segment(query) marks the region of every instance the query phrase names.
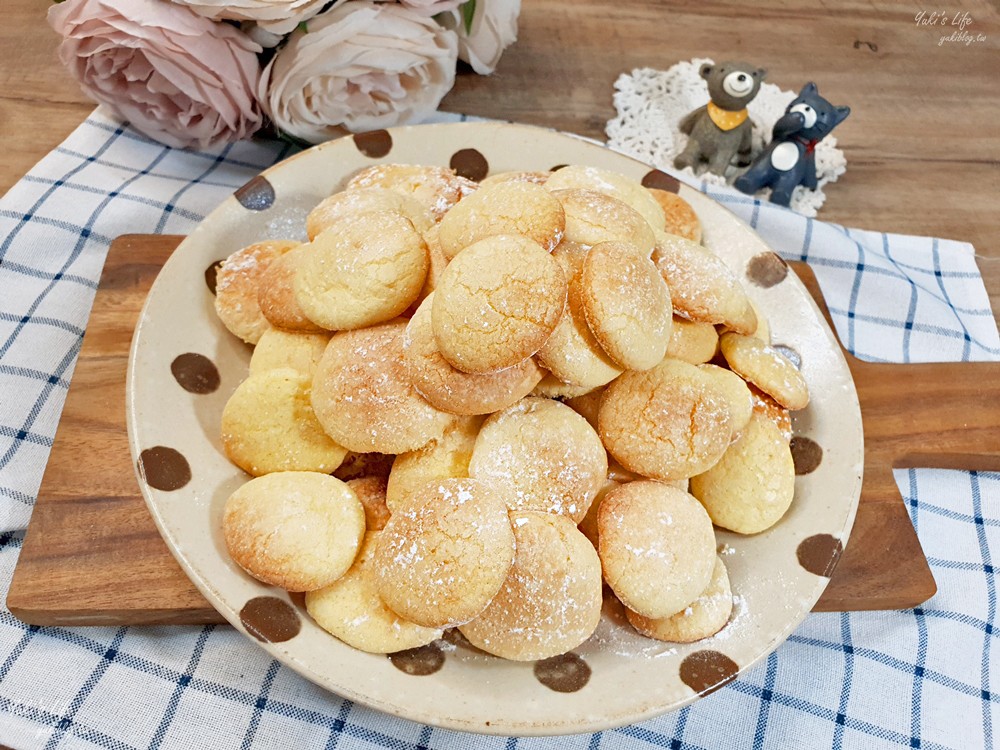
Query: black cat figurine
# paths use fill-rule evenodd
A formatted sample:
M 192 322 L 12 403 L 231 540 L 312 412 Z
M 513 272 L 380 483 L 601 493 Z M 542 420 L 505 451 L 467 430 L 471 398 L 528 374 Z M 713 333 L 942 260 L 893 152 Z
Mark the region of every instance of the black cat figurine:
M 758 155 L 749 169 L 734 182 L 734 186 L 743 193 L 752 194 L 765 187 L 772 187 L 770 202 L 788 207 L 794 188 L 801 184 L 810 189 L 817 189 L 817 180 L 814 150 L 817 144 L 851 113 L 848 106 L 835 106 L 819 95 L 816 85 L 811 82 L 806 84 L 773 127 L 771 143 Z

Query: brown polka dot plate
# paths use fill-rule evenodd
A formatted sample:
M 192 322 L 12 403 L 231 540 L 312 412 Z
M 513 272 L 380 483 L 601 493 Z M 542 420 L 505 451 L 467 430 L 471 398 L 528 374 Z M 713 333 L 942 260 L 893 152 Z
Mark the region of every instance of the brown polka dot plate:
M 335 693 L 398 716 L 452 729 L 499 734 L 537 735 L 585 732 L 641 721 L 710 694 L 777 647 L 803 619 L 820 596 L 852 526 L 860 491 L 863 449 L 860 410 L 849 370 L 833 337 L 804 287 L 753 231 L 721 206 L 663 173 L 589 141 L 548 130 L 498 123 L 407 127 L 341 139 L 307 150 L 254 178 L 209 215 L 173 254 L 155 282 L 135 333 L 129 366 L 127 415 L 133 458 L 147 504 L 166 542 L 199 589 L 230 622 L 277 659 Z M 509 662 L 483 654 L 452 632 L 439 642 L 388 658 L 359 652 L 333 639 L 308 618 L 298 598 L 251 579 L 228 558 L 221 535 L 224 500 L 249 478 L 224 458 L 220 440 L 220 416 L 229 396 L 246 376 L 251 348 L 227 333 L 214 314 L 212 291 L 216 262 L 241 247 L 266 239 L 305 239 L 305 214 L 359 169 L 381 161 L 453 167 L 476 179 L 504 170 L 539 171 L 563 164 L 585 164 L 613 170 L 660 188 L 678 191 L 695 209 L 704 227 L 704 242 L 744 278 L 749 294 L 770 320 L 773 342 L 795 352 L 813 398 L 808 408 L 795 414 L 793 428 L 803 454 L 797 462 L 796 497 L 790 511 L 773 529 L 748 538 L 720 531 L 717 536 L 736 599 L 732 620 L 719 635 L 690 645 L 673 645 L 646 639 L 635 633 L 611 601 L 594 636 L 570 654 L 536 663 Z M 723 689 L 709 700 L 727 700 Z

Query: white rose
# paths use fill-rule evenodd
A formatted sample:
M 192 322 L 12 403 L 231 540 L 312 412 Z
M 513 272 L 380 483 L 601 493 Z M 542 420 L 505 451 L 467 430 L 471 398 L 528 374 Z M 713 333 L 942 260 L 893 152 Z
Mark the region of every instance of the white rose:
M 311 142 L 320 142 L 341 135 L 338 125 L 356 133 L 417 121 L 431 114 L 454 83 L 458 38 L 430 18 L 398 5 L 356 0 L 316 17 L 308 23 L 308 31 L 296 30 L 263 71 L 259 91 L 264 109 L 281 130 Z
M 186 5 L 200 15 L 217 21 L 222 20 L 253 21 L 262 29 L 273 34 L 283 35 L 292 31 L 300 22 L 307 21 L 320 13 L 330 0 L 173 0 L 174 2 Z M 332 7 L 336 7 L 348 0 L 335 0 Z
M 474 9 L 471 27 L 467 32 L 463 16 L 467 9 L 463 7 L 439 17 L 443 25 L 456 31 L 459 38 L 459 58 L 469 63 L 476 73 L 486 75 L 494 71 L 504 50 L 511 44 L 515 42 L 517 37 L 517 23 L 521 4 L 520 0 L 470 0 Z

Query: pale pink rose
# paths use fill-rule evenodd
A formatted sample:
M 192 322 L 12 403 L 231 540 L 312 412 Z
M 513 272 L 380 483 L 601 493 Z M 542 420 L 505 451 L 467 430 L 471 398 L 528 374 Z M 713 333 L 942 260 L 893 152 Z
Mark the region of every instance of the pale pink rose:
M 317 16 L 308 23 L 308 31 L 296 30 L 267 66 L 261 77 L 260 98 L 267 113 L 281 130 L 311 142 L 320 142 L 343 134 L 338 125 L 356 133 L 420 120 L 433 112 L 454 83 L 457 48 L 456 35 L 437 24 L 433 19 L 397 4 L 385 4 L 356 0 Z
M 294 30 L 299 23 L 309 20 L 318 14 L 329 4 L 331 0 L 173 0 L 173 2 L 186 5 L 199 14 L 213 20 L 255 21 L 261 29 L 279 35 L 284 35 Z M 335 0 L 330 7 L 337 7 L 348 0 Z
M 153 0 L 67 0 L 48 9 L 48 22 L 64 38 L 59 48 L 60 59 L 92 98 L 112 109 L 147 136 L 173 147 L 208 147 L 249 137 L 263 124 L 255 90 L 261 71 L 256 53 L 262 49 L 232 25 L 214 23 L 183 7 Z
M 467 0 L 399 0 L 400 4 L 424 15 L 433 16 L 442 13 L 447 13 L 456 9 L 463 4 Z
M 457 9 L 441 17 L 442 25 L 455 30 L 459 38 L 459 59 L 469 63 L 476 73 L 485 75 L 494 72 L 504 50 L 517 40 L 517 25 L 521 4 L 520 0 L 476 0 L 471 27 L 467 32 L 462 14 L 464 9 Z

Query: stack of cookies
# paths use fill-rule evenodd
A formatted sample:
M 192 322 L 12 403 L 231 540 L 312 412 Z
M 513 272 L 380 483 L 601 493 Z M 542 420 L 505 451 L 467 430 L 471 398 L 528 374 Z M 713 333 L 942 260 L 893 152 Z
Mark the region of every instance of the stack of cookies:
M 715 527 L 752 535 L 778 522 L 794 499 L 789 412 L 809 403 L 805 382 L 793 363 L 769 346 L 767 325 L 730 268 L 702 244 L 699 218 L 683 199 L 604 170 L 571 165 L 555 172 L 497 173 L 476 184 L 443 168 L 390 164 L 364 169 L 308 214 L 305 243 L 268 240 L 233 253 L 218 272 L 216 307 L 224 326 L 254 347 L 247 378 L 233 393 L 222 414 L 222 444 L 231 461 L 252 476 L 226 503 L 223 532 L 230 555 L 250 576 L 305 596 L 307 610 L 320 626 L 357 649 L 384 654 L 425 645 L 455 627 L 476 647 L 506 659 L 535 660 L 562 654 L 590 638 L 600 619 L 605 583 L 639 633 L 665 641 L 688 642 L 716 634 L 730 619 L 733 599 L 726 568 L 716 551 Z

